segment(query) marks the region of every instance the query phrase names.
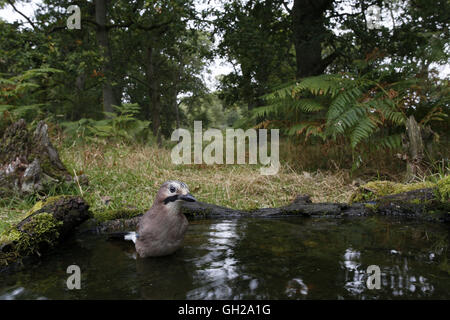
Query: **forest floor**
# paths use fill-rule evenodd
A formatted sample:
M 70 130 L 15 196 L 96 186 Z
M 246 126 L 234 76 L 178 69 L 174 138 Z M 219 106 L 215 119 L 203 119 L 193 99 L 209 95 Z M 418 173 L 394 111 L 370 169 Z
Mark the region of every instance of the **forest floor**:
M 81 195 L 90 205 L 92 211 L 131 210 L 145 212 L 151 205 L 155 194 L 165 180 L 181 180 L 188 185 L 191 193 L 200 201 L 240 209 L 247 209 L 282 206 L 288 204 L 299 194 L 309 194 L 313 202 L 347 202 L 355 187 L 347 171 L 341 170 L 333 173 L 317 171 L 313 173 L 295 171 L 287 165 L 281 164 L 278 174 L 266 176 L 260 174 L 259 165 L 176 165 L 172 163 L 169 149 L 160 149 L 150 146 L 118 144 L 86 144 L 71 146 L 58 146 L 61 159 L 71 174 L 86 174 L 89 180 L 89 186 L 77 185 L 52 191 L 50 195 L 65 194 Z M 0 232 L 8 226 L 22 219 L 40 197 L 0 199 Z
M 299 194 L 308 194 L 313 202 L 348 202 L 358 186 L 371 180 L 384 180 L 377 176 L 363 180 L 353 178 L 350 170 L 340 169 L 329 171 L 319 171 L 309 172 L 292 169 L 286 162 L 282 162 L 278 173 L 274 175 L 260 175 L 260 165 L 177 165 L 172 162 L 170 148 L 157 148 L 149 145 L 100 143 L 76 144 L 69 145 L 58 140 L 56 144 L 61 159 L 72 175 L 86 174 L 89 181 L 88 185 L 71 184 L 50 191 L 49 196 L 65 194 L 82 196 L 89 204 L 96 216 L 106 220 L 130 216 L 145 212 L 152 204 L 154 196 L 162 183 L 167 180 L 180 180 L 188 185 L 191 193 L 200 201 L 242 210 L 269 207 L 277 207 L 289 204 Z M 11 225 L 23 219 L 33 205 L 44 197 L 34 196 L 0 199 L 0 233 Z

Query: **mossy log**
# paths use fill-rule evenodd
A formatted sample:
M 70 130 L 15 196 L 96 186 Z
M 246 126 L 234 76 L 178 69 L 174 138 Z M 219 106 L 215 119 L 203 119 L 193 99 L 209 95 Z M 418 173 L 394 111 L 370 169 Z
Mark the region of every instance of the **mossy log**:
M 24 120 L 22 118 L 7 128 L 0 140 L 0 196 L 7 196 L 13 194 L 24 194 L 33 193 L 46 190 L 50 186 L 58 183 L 74 181 L 72 177 L 61 161 L 57 152 L 51 143 L 48 136 L 48 127 L 43 121 L 39 122 L 34 132 L 29 130 Z
M 312 203 L 308 195 L 299 195 L 292 203 L 286 206 L 275 208 L 264 208 L 252 210 L 238 210 L 198 201 L 196 202 L 186 202 L 182 204 L 182 212 L 186 215 L 188 219 L 204 219 L 254 217 L 265 218 L 285 216 L 301 216 L 305 217 L 324 216 L 334 217 L 351 216 L 359 216 L 367 214 L 370 212 L 363 204 L 356 204 L 350 205 L 338 203 Z M 136 229 L 142 215 L 141 213 L 130 218 L 118 219 L 114 219 L 107 221 L 93 219 L 82 227 L 84 232 L 106 233 L 110 232 Z
M 436 190 L 431 188 L 423 189 L 414 190 L 398 194 L 384 196 L 375 202 L 373 209 L 376 213 L 384 215 L 395 216 L 399 216 L 411 218 L 417 218 L 425 220 L 433 221 L 450 222 L 450 203 L 447 201 L 442 201 L 437 197 Z
M 26 218 L 11 228 L 0 235 L 0 267 L 5 266 L 29 256 L 39 256 L 71 234 L 75 228 L 92 216 L 89 211 L 89 205 L 82 198 L 74 196 L 59 196 L 48 198 L 47 200 L 38 202 L 27 214 Z
M 196 217 L 219 218 L 230 217 L 263 217 L 267 218 L 271 217 L 290 216 L 317 217 L 348 217 L 365 216 L 377 214 L 380 215 L 399 216 L 403 217 L 446 222 L 450 222 L 450 208 L 448 200 L 444 201 L 437 197 L 436 190 L 431 188 L 425 188 L 381 197 L 375 201 L 360 203 L 344 204 L 346 203 L 312 203 L 308 195 L 300 195 L 290 204 L 286 206 L 275 208 L 265 208 L 243 211 L 236 210 L 228 208 L 200 202 L 188 203 L 183 204 L 183 212 L 189 217 L 195 218 Z
M 264 217 L 266 218 L 282 216 L 302 216 L 306 217 L 319 216 L 333 216 L 337 217 L 346 216 L 360 216 L 368 213 L 366 207 L 362 204 L 356 204 L 350 205 L 342 203 L 313 203 L 308 195 L 298 195 L 290 205 L 274 208 L 264 208 L 241 211 L 206 203 L 200 202 L 183 203 L 182 209 L 184 214 L 189 217 L 195 218 L 200 217 L 214 218 L 233 217 Z
M 431 188 L 425 188 L 382 197 L 379 198 L 375 201 L 348 204 L 342 203 L 313 203 L 308 195 L 298 195 L 293 202 L 286 206 L 275 208 L 263 208 L 251 210 L 237 210 L 212 204 L 201 202 L 190 202 L 182 204 L 182 211 L 189 219 L 210 218 L 240 218 L 244 217 L 263 218 L 295 216 L 298 217 L 326 217 L 331 218 L 356 217 L 376 215 L 381 215 L 419 219 L 428 221 L 445 222 L 450 222 L 450 208 L 448 200 L 442 201 L 436 195 L 436 190 Z M 142 215 L 140 215 L 127 219 L 118 219 L 91 224 L 84 230 L 94 232 L 103 233 L 127 230 L 132 230 L 136 228 Z
M 405 184 L 389 181 L 373 181 L 365 184 L 359 187 L 353 193 L 350 198 L 350 203 L 357 202 L 362 202 L 375 201 L 385 196 L 400 194 L 410 191 L 422 189 L 429 189 L 435 187 L 435 183 L 429 182 L 420 182 Z

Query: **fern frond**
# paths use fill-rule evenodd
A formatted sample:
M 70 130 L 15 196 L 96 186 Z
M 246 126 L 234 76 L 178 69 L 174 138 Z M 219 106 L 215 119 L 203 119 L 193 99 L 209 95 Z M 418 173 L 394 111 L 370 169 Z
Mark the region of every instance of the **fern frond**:
M 377 124 L 372 118 L 368 117 L 362 119 L 361 120 L 354 128 L 351 133 L 350 138 L 351 144 L 354 149 L 361 141 L 362 141 L 366 139 L 370 136 L 378 129 L 378 125 Z
M 355 87 L 348 89 L 341 90 L 341 91 L 333 100 L 329 107 L 327 115 L 328 119 L 332 120 L 336 119 L 343 113 L 348 109 L 352 107 L 362 95 L 363 93 L 362 88 L 355 86 Z
M 264 115 L 269 115 L 270 113 L 274 113 L 278 112 L 281 106 L 279 103 L 275 103 L 270 105 L 259 107 L 254 109 L 252 113 L 256 116 L 261 117 L 266 116 Z
M 300 98 L 293 101 L 292 106 L 294 108 L 307 113 L 316 112 L 324 109 L 325 108 L 317 99 L 305 98 Z
M 396 135 L 391 135 L 383 137 L 377 140 L 376 141 L 375 145 L 377 149 L 395 149 L 401 147 L 402 143 L 402 135 L 400 134 L 394 134 Z
M 393 124 L 400 125 L 404 124 L 406 119 L 406 115 L 395 107 L 390 100 L 373 100 L 370 104 L 383 115 L 383 117 L 392 122 Z

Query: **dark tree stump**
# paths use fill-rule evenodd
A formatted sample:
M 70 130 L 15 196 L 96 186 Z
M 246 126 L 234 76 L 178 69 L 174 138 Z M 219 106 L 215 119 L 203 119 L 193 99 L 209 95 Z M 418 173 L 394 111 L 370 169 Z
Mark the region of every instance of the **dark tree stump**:
M 406 135 L 403 135 L 403 148 L 405 153 L 403 157 L 406 161 L 407 166 L 406 179 L 408 181 L 412 181 L 415 177 L 424 175 L 427 166 L 425 162 L 425 151 L 431 154 L 432 145 L 432 141 L 434 134 L 430 127 L 426 127 L 422 128 L 418 123 L 412 114 L 406 121 Z
M 34 132 L 30 132 L 27 127 L 26 122 L 22 119 L 7 128 L 0 140 L 0 196 L 6 196 L 16 193 L 23 194 L 27 194 L 46 190 L 50 185 L 74 180 L 62 163 L 56 150 L 51 143 L 48 136 L 48 127 L 43 121 L 39 122 Z

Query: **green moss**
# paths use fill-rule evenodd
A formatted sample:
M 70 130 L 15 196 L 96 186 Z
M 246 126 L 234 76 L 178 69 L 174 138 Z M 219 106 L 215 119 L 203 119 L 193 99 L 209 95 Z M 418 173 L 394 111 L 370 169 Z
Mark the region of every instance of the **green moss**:
M 7 265 L 16 260 L 22 257 L 35 254 L 40 255 L 41 248 L 47 248 L 55 246 L 58 242 L 59 236 L 59 227 L 62 225 L 63 221 L 58 221 L 50 214 L 44 212 L 32 217 L 28 223 L 24 224 L 22 230 L 15 227 L 3 233 L 0 237 L 1 242 L 5 243 L 6 242 L 11 244 L 10 249 L 6 252 L 2 252 L 0 255 L 0 265 Z
M 368 209 L 372 211 L 376 211 L 377 207 L 377 205 L 375 204 L 370 204 L 367 203 L 363 205 Z
M 20 231 L 15 228 L 10 228 L 12 229 L 7 230 L 1 234 L 0 235 L 0 244 L 4 244 L 5 243 L 18 241 L 20 237 L 21 233 Z
M 41 213 L 33 217 L 32 217 L 30 222 L 24 225 L 24 227 L 15 245 L 16 250 L 22 255 L 38 254 L 41 246 L 53 247 L 58 242 L 59 234 L 58 228 L 64 222 L 55 220 L 52 215 L 48 213 Z
M 436 184 L 436 191 L 438 199 L 443 202 L 448 202 L 450 197 L 450 175 L 448 175 L 443 178 L 439 180 Z
M 0 137 L 0 163 L 7 163 L 13 160 L 20 154 L 27 154 L 31 144 L 32 139 L 31 134 L 27 129 L 25 122 L 19 121 L 7 128 L 4 133 L 3 137 Z
M 0 244 L 6 242 L 10 242 L 8 241 L 12 240 L 5 236 L 6 235 L 1 236 L 2 232 L 3 231 L 13 226 L 13 224 L 18 223 L 22 220 L 42 210 L 43 211 L 48 210 L 49 212 L 53 212 L 49 207 L 57 201 L 61 199 L 73 197 L 69 195 L 62 195 L 56 196 L 49 197 L 44 200 L 39 201 L 35 203 L 31 209 L 28 209 L 29 205 L 25 200 L 19 204 L 23 205 L 23 208 L 21 207 L 23 213 L 16 215 L 8 221 L 1 221 L 5 223 L 0 227 Z
M 357 202 L 374 201 L 381 197 L 420 189 L 428 188 L 432 188 L 436 185 L 431 182 L 421 182 L 417 183 L 405 184 L 397 183 L 389 181 L 374 181 L 366 184 L 358 188 L 352 195 L 350 199 L 350 203 Z
M 35 203 L 35 205 L 24 215 L 27 217 L 31 215 L 40 210 L 46 206 L 50 205 L 63 198 L 67 196 L 61 195 L 59 196 L 55 196 L 49 197 L 44 200 L 39 201 Z
M 449 265 L 448 261 L 446 256 L 442 261 L 438 266 L 438 267 L 440 270 L 445 272 L 449 274 L 450 276 L 450 263 Z
M 60 199 L 66 196 L 55 196 L 53 197 L 49 197 L 45 200 L 39 201 L 29 210 L 25 214 L 24 219 L 37 213 L 44 208 L 54 203 Z M 20 238 L 23 233 L 15 228 L 17 227 L 13 227 L 0 234 L 0 244 L 10 242 L 17 242 Z M 51 221 L 56 221 L 53 216 L 47 213 L 41 213 L 35 216 L 37 217 L 32 217 L 32 224 L 26 224 L 27 228 L 34 223 L 36 218 L 38 223 L 40 220 L 46 218 L 40 218 L 41 214 L 45 216 L 50 215 L 52 219 Z M 36 226 L 41 227 L 40 223 Z M 62 223 L 61 221 L 57 224 Z M 24 238 L 23 240 L 28 240 Z M 37 232 L 40 233 L 40 231 Z
M 0 180 L 0 197 L 5 198 L 13 196 L 17 191 L 16 188 L 13 187 L 13 188 L 10 186 L 14 186 L 14 177 L 10 176 L 7 177 L 3 176 L 2 176 Z

